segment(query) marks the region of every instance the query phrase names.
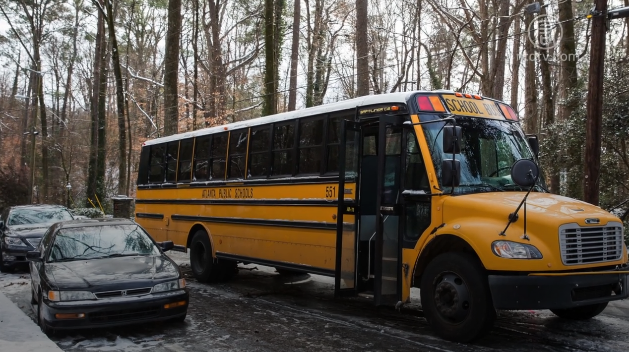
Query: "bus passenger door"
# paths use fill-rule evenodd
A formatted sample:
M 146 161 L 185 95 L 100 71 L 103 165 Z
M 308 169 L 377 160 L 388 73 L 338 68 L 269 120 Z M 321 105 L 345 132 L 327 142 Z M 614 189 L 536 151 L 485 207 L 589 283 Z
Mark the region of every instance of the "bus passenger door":
M 401 179 L 402 149 L 402 117 L 384 116 L 380 118 L 379 126 L 377 152 L 378 158 L 377 176 L 375 249 L 374 256 L 375 262 L 374 273 L 374 299 L 376 305 L 395 305 L 401 298 L 401 266 L 402 244 L 399 227 L 401 211 L 400 187 Z
M 339 180 L 337 225 L 335 280 L 335 296 L 348 296 L 357 294 L 357 275 L 356 271 L 357 255 L 357 250 L 358 188 L 358 174 L 361 151 L 360 140 L 360 126 L 355 122 L 343 120 L 339 154 Z M 347 183 L 356 183 L 356 188 L 352 195 L 351 189 L 346 189 Z

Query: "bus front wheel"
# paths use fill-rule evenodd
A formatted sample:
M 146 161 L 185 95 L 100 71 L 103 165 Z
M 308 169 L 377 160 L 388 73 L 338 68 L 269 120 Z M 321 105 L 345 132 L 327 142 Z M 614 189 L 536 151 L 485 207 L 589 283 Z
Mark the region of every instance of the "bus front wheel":
M 469 342 L 482 336 L 490 330 L 496 317 L 485 271 L 478 259 L 467 253 L 452 252 L 439 255 L 430 262 L 422 276 L 420 287 L 421 302 L 425 318 L 438 335 L 445 339 L 457 342 Z
M 583 306 L 571 308 L 563 309 L 550 309 L 554 314 L 561 318 L 573 320 L 586 320 L 598 315 L 608 306 L 608 302 L 603 302 L 605 303 L 601 303 Z
M 193 237 L 190 246 L 190 259 L 191 269 L 194 276 L 199 282 L 205 282 L 214 281 L 216 274 L 216 267 L 213 258 L 211 244 L 208 236 L 206 232 L 202 230 L 198 230 Z

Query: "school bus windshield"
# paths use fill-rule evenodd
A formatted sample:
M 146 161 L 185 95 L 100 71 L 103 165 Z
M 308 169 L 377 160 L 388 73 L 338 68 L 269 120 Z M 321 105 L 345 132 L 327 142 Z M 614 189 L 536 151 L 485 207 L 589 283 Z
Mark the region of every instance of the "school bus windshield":
M 512 164 L 519 159 L 529 159 L 533 157 L 521 129 L 513 123 L 502 120 L 467 117 L 456 117 L 457 125 L 462 128 L 461 154 L 455 154 L 455 158 L 460 161 L 461 171 L 460 185 L 454 189 L 454 194 L 501 191 L 519 191 L 524 190 L 512 182 L 510 172 Z M 438 122 L 423 125 L 431 151 L 432 157 L 438 177 L 442 177 L 440 167 L 443 159 L 452 159 L 452 154 L 443 154 L 441 130 L 445 123 Z M 544 187 L 541 180 L 535 190 L 542 191 Z M 426 121 L 426 115 L 422 115 L 422 120 Z

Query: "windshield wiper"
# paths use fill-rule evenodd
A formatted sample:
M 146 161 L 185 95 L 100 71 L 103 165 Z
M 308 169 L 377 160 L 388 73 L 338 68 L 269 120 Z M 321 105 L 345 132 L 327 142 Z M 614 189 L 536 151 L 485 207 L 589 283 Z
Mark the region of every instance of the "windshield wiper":
M 102 258 L 124 257 L 129 256 L 135 256 L 144 255 L 146 254 L 136 253 L 113 253 L 103 257 Z
M 505 190 L 501 188 L 497 187 L 487 183 L 481 183 L 477 184 L 461 184 L 457 187 L 487 187 L 492 189 L 496 191 L 499 191 L 504 192 Z

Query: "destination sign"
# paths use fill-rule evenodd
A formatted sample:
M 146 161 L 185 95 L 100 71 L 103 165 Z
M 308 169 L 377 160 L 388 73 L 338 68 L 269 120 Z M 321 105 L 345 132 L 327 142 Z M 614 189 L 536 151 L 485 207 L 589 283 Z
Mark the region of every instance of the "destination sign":
M 493 101 L 487 100 L 481 100 L 458 97 L 454 95 L 442 95 L 442 96 L 447 108 L 452 114 L 466 116 L 480 117 L 496 119 L 505 119 L 505 118 L 498 107 Z

